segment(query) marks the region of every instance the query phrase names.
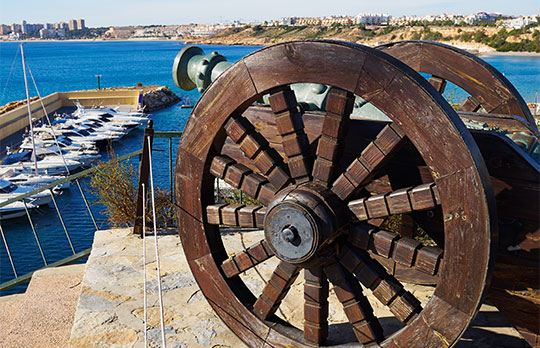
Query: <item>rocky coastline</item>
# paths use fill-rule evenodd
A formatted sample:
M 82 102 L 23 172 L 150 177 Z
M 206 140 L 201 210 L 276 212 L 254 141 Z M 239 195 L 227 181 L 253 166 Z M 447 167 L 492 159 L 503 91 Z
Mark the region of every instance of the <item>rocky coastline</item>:
M 509 53 L 516 54 L 540 55 L 540 52 L 527 49 L 513 49 L 501 47 L 497 48 L 489 45 L 486 39 L 500 35 L 500 28 L 492 27 L 473 27 L 438 26 L 426 27 L 422 26 L 400 27 L 379 27 L 337 26 L 333 27 L 311 26 L 285 26 L 267 27 L 259 26 L 249 27 L 240 28 L 234 28 L 221 31 L 211 35 L 182 37 L 186 44 L 236 45 L 265 46 L 289 41 L 321 39 L 340 40 L 361 44 L 372 47 L 386 43 L 407 40 L 421 40 L 436 41 L 464 49 L 475 54 L 505 54 Z M 524 40 L 537 40 L 529 33 L 506 37 L 504 41 L 511 45 Z
M 181 98 L 172 92 L 169 87 L 165 86 L 153 86 L 156 87 L 144 91 L 143 96 L 142 103 L 144 112 L 151 112 L 168 107 L 177 103 L 181 101 Z

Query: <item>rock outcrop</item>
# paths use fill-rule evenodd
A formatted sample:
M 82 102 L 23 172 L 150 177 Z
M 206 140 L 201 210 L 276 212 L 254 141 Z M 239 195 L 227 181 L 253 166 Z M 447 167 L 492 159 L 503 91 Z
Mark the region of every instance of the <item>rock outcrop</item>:
M 142 102 L 145 112 L 150 112 L 170 106 L 178 102 L 182 99 L 172 92 L 169 87 L 165 86 L 157 86 L 149 89 L 145 89 Z

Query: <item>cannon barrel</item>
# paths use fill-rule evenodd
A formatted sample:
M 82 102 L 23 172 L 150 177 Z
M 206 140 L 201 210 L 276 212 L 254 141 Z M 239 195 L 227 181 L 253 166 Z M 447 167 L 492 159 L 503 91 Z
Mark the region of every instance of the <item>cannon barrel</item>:
M 227 58 L 215 51 L 205 55 L 205 53 L 200 47 L 194 46 L 185 46 L 177 55 L 174 61 L 173 68 L 173 79 L 176 85 L 180 88 L 187 91 L 197 88 L 200 94 L 228 68 L 233 64 L 227 61 Z M 310 83 L 298 83 L 290 86 L 294 91 L 299 103 L 303 106 L 305 110 L 324 110 L 329 89 L 327 85 Z M 268 96 L 264 96 L 261 102 L 268 105 Z
M 174 61 L 172 72 L 175 85 L 186 91 L 196 88 L 201 93 L 226 70 L 233 65 L 227 58 L 216 51 L 207 54 L 198 46 L 185 46 L 177 55 Z M 289 85 L 295 94 L 298 103 L 304 111 L 326 111 L 326 102 L 332 87 L 323 84 L 311 83 L 298 83 Z M 388 117 L 372 104 L 356 95 L 352 115 L 350 116 L 359 118 L 386 121 L 391 121 Z M 528 136 L 524 135 L 518 139 L 514 139 L 529 155 L 538 160 L 540 151 L 540 146 L 535 142 L 530 147 L 529 142 L 520 138 Z M 484 129 L 485 122 L 475 122 L 478 115 L 474 113 L 472 115 L 459 110 L 458 115 L 462 118 L 467 119 L 467 127 Z M 527 133 L 533 133 L 535 138 L 540 136 L 533 122 L 531 127 L 520 127 Z M 264 95 L 257 103 L 264 105 L 269 105 L 268 95 Z M 485 62 L 477 63 L 476 70 L 481 68 Z M 527 109 L 524 114 L 518 114 L 528 120 Z M 382 51 L 386 50 L 387 46 L 380 46 Z M 483 115 L 490 118 L 498 116 Z M 455 48 L 447 49 L 454 52 Z M 516 96 L 520 101 L 522 96 Z M 505 79 L 503 82 L 510 84 Z M 462 57 L 467 53 L 461 53 Z

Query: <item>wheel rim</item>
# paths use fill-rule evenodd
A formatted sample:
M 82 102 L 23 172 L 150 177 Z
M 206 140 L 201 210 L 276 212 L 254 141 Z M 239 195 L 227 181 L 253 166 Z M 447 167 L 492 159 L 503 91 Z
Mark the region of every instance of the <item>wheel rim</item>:
M 511 82 L 496 69 L 480 58 L 462 49 L 440 43 L 425 41 L 402 41 L 379 46 L 377 48 L 389 54 L 407 64 L 417 71 L 432 75 L 429 80 L 441 94 L 445 91 L 446 81 L 450 81 L 465 90 L 470 96 L 459 108 L 463 111 L 477 111 L 481 106 L 489 113 L 497 114 L 516 115 L 524 118 L 532 126 L 536 129 L 535 121 L 526 103 Z
M 273 187 L 283 191 L 313 181 L 330 188 L 314 192 L 337 211 L 335 200 L 347 203 L 347 212 L 355 211 L 350 202 L 355 196 L 355 187 L 370 176 L 369 164 L 376 166 L 383 160 L 374 156 L 377 152 L 384 158 L 405 136 L 415 146 L 430 169 L 435 184 L 416 188 L 419 199 L 411 204 L 422 204 L 426 191 L 432 197 L 431 204 L 442 202 L 445 230 L 444 259 L 453 262 L 444 262 L 439 272 L 439 281 L 433 297 L 419 314 L 414 302 L 399 285 L 394 289 L 393 278 L 378 274 L 377 287 L 382 294 L 388 286 L 392 295 L 381 295 L 380 300 L 395 303 L 396 313 L 401 308 L 409 312 L 398 314 L 408 325 L 381 342 L 381 346 L 438 346 L 442 343 L 451 344 L 458 339 L 476 312 L 489 274 L 490 254 L 490 230 L 493 226 L 493 199 L 486 170 L 476 145 L 455 113 L 434 89 L 410 68 L 385 54 L 359 45 L 324 41 L 281 44 L 260 50 L 242 59 L 223 74 L 202 96 L 187 123 L 179 149 L 175 177 L 180 235 L 189 265 L 206 298 L 223 321 L 249 346 L 284 344 L 302 346 L 307 344 L 301 337 L 283 333 L 279 324 L 259 319 L 269 317 L 282 296 L 298 274 L 301 267 L 282 261 L 274 274 L 286 280 L 281 285 L 281 293 L 262 295 L 256 300 L 236 274 L 241 260 L 228 258 L 219 233 L 218 224 L 232 218 L 238 226 L 241 216 L 251 216 L 253 225 L 261 216 L 252 209 L 247 215 L 239 212 L 244 208 L 232 206 L 222 209 L 214 204 L 214 177 L 221 177 L 251 193 L 263 203 L 275 205 Z M 393 120 L 365 150 L 360 166 L 351 164 L 345 174 L 327 168 L 328 160 L 318 153 L 311 169 L 303 149 L 306 145 L 302 125 L 281 125 L 284 145 L 293 133 L 298 142 L 285 148 L 286 164 L 241 115 L 250 105 L 264 94 L 271 92 L 271 105 L 274 112 L 292 120 L 295 101 L 286 85 L 299 82 L 330 84 L 335 90 L 322 125 L 330 142 L 340 131 L 340 126 L 332 128 L 332 113 L 345 120 L 350 113 L 352 93 L 367 99 Z M 334 255 L 331 261 L 320 261 L 305 273 L 307 291 L 314 284 L 324 289 L 324 275 L 343 274 L 331 279 L 334 286 L 350 290 L 361 298 L 355 265 L 366 263 L 364 251 L 355 249 L 350 253 Z M 220 154 L 227 136 L 239 142 L 243 152 L 251 158 L 261 173 L 248 175 L 249 169 L 231 162 Z M 275 251 L 263 241 L 241 255 L 265 261 Z M 373 332 L 376 324 L 371 325 L 371 315 L 352 323 L 358 336 L 366 326 Z M 303 329 L 315 342 L 325 329 L 314 328 L 307 323 Z M 383 340 L 380 333 L 372 332 L 360 342 L 368 344 Z M 359 204 L 369 210 L 376 207 L 377 197 L 373 196 Z M 217 210 L 218 221 L 210 221 L 206 211 Z M 363 234 L 361 227 L 355 226 L 360 232 L 347 232 L 350 239 Z M 325 157 L 336 156 L 331 144 L 320 150 L 332 152 Z M 343 221 L 342 213 L 338 212 L 331 219 Z M 365 309 L 357 298 L 355 309 Z M 336 243 L 331 232 L 325 239 Z M 367 173 L 357 173 L 362 167 Z M 462 187 L 458 194 L 454 187 Z M 268 296 L 275 302 L 268 303 Z

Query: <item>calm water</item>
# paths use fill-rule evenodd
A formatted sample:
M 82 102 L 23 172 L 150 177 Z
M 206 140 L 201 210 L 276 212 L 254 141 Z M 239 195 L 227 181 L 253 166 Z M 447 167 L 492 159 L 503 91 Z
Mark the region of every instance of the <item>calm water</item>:
M 148 85 L 166 85 L 183 97 L 189 97 L 193 102 L 200 96 L 196 91 L 184 92 L 175 87 L 171 75 L 172 61 L 183 45 L 169 41 L 153 42 L 30 42 L 25 44 L 25 56 L 42 96 L 55 92 L 97 88 L 96 74 L 101 74 L 101 87 L 132 86 L 139 82 Z M 515 57 L 497 56 L 484 59 L 504 73 L 528 102 L 534 101 L 540 79 L 540 57 Z M 2 222 L 8 243 L 15 260 L 17 271 L 21 275 L 43 265 L 38 249 L 26 217 Z M 88 215 L 83 213 L 86 209 L 77 189 L 72 187 L 57 199 L 77 252 L 90 247 L 93 239 L 93 225 Z M 0 105 L 25 98 L 24 84 L 20 54 L 17 43 L 0 42 Z M 31 215 L 49 263 L 70 255 L 70 248 L 53 207 L 48 207 L 32 211 Z M 191 110 L 174 106 L 152 114 L 156 130 L 182 130 Z M 166 150 L 154 152 L 154 162 L 162 164 L 155 172 L 155 181 L 162 186 L 168 187 L 168 140 L 156 139 L 154 148 Z M 143 130 L 139 128 L 114 145 L 115 154 L 120 155 L 140 149 Z M 241 46 L 202 46 L 206 53 L 216 50 L 227 57 L 229 61 L 235 61 L 258 48 Z M 9 280 L 13 276 L 4 245 L 0 242 L 0 283 Z M 106 220 L 100 212 L 102 207 L 92 206 L 100 227 L 106 227 Z M 173 160 L 178 144 L 177 139 L 173 144 Z M 9 292 L 24 291 L 24 285 Z M 465 98 L 458 92 L 454 99 Z M 37 95 L 32 87 L 30 95 Z
M 176 93 L 195 102 L 199 95 L 196 91 L 184 92 L 173 84 L 171 70 L 174 58 L 182 46 L 175 42 L 100 42 L 96 43 L 76 42 L 31 42 L 24 45 L 26 60 L 35 78 L 40 94 L 44 96 L 54 92 L 97 88 L 96 74 L 102 74 L 101 87 L 133 86 L 138 82 L 148 85 L 167 85 Z M 22 275 L 44 265 L 27 219 L 24 217 L 1 222 L 18 274 Z M 78 189 L 74 186 L 57 198 L 60 209 L 77 252 L 92 246 L 94 228 Z M 65 235 L 53 206 L 31 211 L 31 216 L 48 262 L 53 262 L 70 255 L 71 251 Z M 18 44 L 1 42 L 0 47 L 0 106 L 10 101 L 26 98 L 25 94 L 21 58 Z M 152 114 L 155 130 L 182 131 L 191 110 L 174 106 Z M 168 139 L 155 139 L 154 148 L 161 150 L 153 153 L 155 163 L 163 163 L 154 171 L 155 181 L 161 186 L 169 188 Z M 113 146 L 116 155 L 122 155 L 139 149 L 142 144 L 143 129 L 136 129 Z M 229 61 L 235 61 L 258 48 L 235 46 L 202 46 L 206 53 L 217 50 L 226 55 Z M 12 279 L 13 275 L 4 245 L 0 241 L 0 283 Z M 98 224 L 102 228 L 107 226 L 105 217 L 101 212 L 103 207 L 91 206 Z M 24 291 L 25 286 L 18 286 L 0 295 Z M 179 139 L 175 139 L 172 144 L 174 161 Z M 31 84 L 30 95 L 37 95 Z M 88 180 L 82 180 L 83 188 L 88 184 Z M 136 158 L 131 162 L 136 165 Z M 91 201 L 91 196 L 85 191 Z

